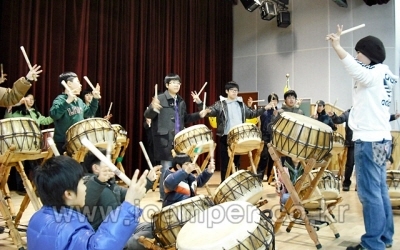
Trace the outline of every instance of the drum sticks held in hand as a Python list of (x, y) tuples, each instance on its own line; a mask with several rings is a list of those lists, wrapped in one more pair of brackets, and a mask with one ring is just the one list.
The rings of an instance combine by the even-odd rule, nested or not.
[[(356, 26), (342, 31), (341, 34), (342, 35), (343, 35), (356, 30), (361, 28), (365, 27), (365, 24), (361, 24), (361, 25)], [(326, 38), (326, 40), (329, 40), (329, 38)]]
[[(201, 93), (204, 89), (207, 84), (207, 82), (205, 82), (205, 83), (197, 94), (196, 91), (194, 91), (199, 97)], [(195, 102), (195, 100), (192, 101)]]
[[(28, 57), (24, 48), (24, 46), (21, 46), (20, 48), (23, 54), (28, 66), (31, 71), (33, 68)], [(35, 75), (33, 73), (32, 77), (33, 75), (33, 80), (36, 81), (37, 81), (37, 79)]]
[(141, 148), (147, 162), (150, 169), (154, 169), (153, 168), (150, 158), (149, 160), (149, 157), (145, 148), (141, 140), (139, 143), (139, 144)]
[(88, 84), (92, 89), (93, 90), (95, 90), (95, 88), (91, 82), (88, 78), (89, 77), (85, 76), (83, 77)]

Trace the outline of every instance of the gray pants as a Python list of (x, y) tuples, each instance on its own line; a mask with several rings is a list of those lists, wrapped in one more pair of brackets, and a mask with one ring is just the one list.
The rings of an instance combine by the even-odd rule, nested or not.
[(151, 223), (147, 222), (142, 222), (144, 223), (139, 223), (134, 233), (129, 239), (124, 249), (131, 250), (146, 250), (146, 249), (143, 245), (138, 242), (138, 240), (140, 236), (145, 236), (143, 237), (152, 239), (154, 238), (151, 226)]

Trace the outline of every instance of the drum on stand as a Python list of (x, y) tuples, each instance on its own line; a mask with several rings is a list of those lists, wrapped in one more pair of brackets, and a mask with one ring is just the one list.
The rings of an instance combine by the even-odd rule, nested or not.
[[(83, 145), (81, 141), (83, 138), (87, 138), (90, 142), (97, 146), (106, 148), (108, 143), (108, 132), (113, 130), (112, 126), (108, 120), (101, 118), (90, 118), (81, 121), (71, 126), (66, 132), (67, 147), (66, 148), (67, 153), (71, 156), (81, 149)], [(113, 144), (116, 140), (116, 135), (114, 133)]]
[(236, 144), (235, 153), (242, 154), (246, 153), (260, 147), (261, 137), (261, 132), (259, 128), (255, 124), (251, 123), (245, 123), (234, 126), (230, 129), (227, 138), (227, 143), (230, 148), (234, 143)]
[(176, 246), (177, 249), (182, 250), (219, 249), (233, 250), (234, 249), (252, 249), (259, 250), (270, 249), (275, 249), (275, 239), (273, 226), (271, 220), (256, 207), (247, 202), (241, 201), (231, 201), (211, 207), (200, 213), (184, 225), (178, 235)]
[(21, 153), (32, 154), (36, 154), (41, 152), (42, 144), (42, 135), (39, 127), (35, 121), (30, 118), (21, 117), (19, 118), (9, 118), (0, 120), (0, 155), (2, 155), (13, 145), (16, 147), (15, 152)]
[(48, 143), (47, 138), (53, 138), (54, 134), (54, 128), (49, 129), (41, 130), (42, 136), (42, 151), (48, 151), (48, 148), (51, 146)]
[(221, 183), (215, 191), (214, 200), (214, 204), (219, 204), (230, 201), (245, 201), (250, 203), (254, 205), (259, 201), (262, 196), (263, 190), (262, 184), (258, 177), (253, 174), (249, 171), (245, 170), (239, 170), (231, 175)]
[(344, 151), (345, 141), (344, 136), (337, 132), (333, 132), (333, 141), (332, 154), (338, 154)]
[(113, 128), (116, 135), (116, 142), (118, 142), (125, 143), (127, 140), (127, 132), (121, 125), (117, 124), (112, 124), (112, 128)]
[(175, 135), (174, 139), (174, 143), (175, 147), (174, 148), (177, 153), (187, 153), (191, 149), (193, 145), (197, 147), (201, 147), (203, 152), (208, 152), (210, 148), (210, 142), (213, 141), (212, 136), (212, 132), (206, 125), (200, 124), (186, 128)]
[(175, 247), (176, 240), (177, 236), (183, 225), (193, 218), (194, 216), (207, 209), (214, 205), (213, 201), (208, 197), (203, 195), (199, 195), (194, 197), (175, 203), (169, 206), (164, 207), (160, 212), (154, 214), (152, 218), (152, 228), (154, 236), (157, 242), (161, 244), (164, 248)]
[(325, 124), (309, 117), (295, 113), (283, 112), (273, 125), (272, 145), (280, 152), (288, 156), (306, 160), (304, 159), (314, 158), (318, 161), (323, 159), (331, 150), (333, 145), (333, 137), (332, 128)]

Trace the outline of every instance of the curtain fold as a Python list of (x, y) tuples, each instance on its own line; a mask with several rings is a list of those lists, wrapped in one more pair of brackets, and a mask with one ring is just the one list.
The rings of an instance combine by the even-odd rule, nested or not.
[[(211, 104), (217, 100), (219, 95), (224, 93), (224, 84), (232, 79), (232, 2), (221, 0), (176, 0), (172, 1), (158, 0), (105, 1), (83, 0), (47, 0), (25, 1), (1, 0), (0, 5), (0, 60), (9, 79), (0, 87), (11, 87), (13, 82), (29, 71), (19, 46), (24, 46), (32, 65), (37, 64), (42, 66), (43, 72), (37, 82), (33, 84), (30, 92), (34, 94), (41, 113), (47, 116), (53, 100), (62, 90), (58, 82), (58, 75), (66, 71), (73, 71), (77, 73), (85, 90), (88, 86), (82, 76), (87, 76), (93, 84), (100, 83), (102, 98), (100, 102), (102, 113), (106, 114), (111, 102), (113, 102), (111, 123), (119, 124), (127, 130), (130, 143), (122, 163), (129, 177), (136, 168), (147, 168), (146, 162), (140, 149), (138, 141), (146, 141), (143, 125), (144, 120), (143, 113), (154, 94), (154, 85), (158, 84), (160, 92), (166, 90), (163, 81), (165, 75), (172, 72), (179, 74), (182, 80), (180, 95), (186, 100), (189, 112), (198, 111), (189, 94), (193, 90), (199, 90), (206, 81), (207, 103)], [(203, 119), (198, 122), (209, 124)]]

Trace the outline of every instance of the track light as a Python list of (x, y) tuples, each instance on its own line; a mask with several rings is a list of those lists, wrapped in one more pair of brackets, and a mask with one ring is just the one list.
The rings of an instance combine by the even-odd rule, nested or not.
[(277, 15), (277, 10), (276, 5), (274, 2), (270, 1), (266, 1), (262, 3), (260, 7), (260, 14), (262, 19), (265, 20), (269, 21), (276, 17)]
[(248, 12), (253, 12), (253, 11), (261, 6), (261, 4), (259, 0), (241, 0), (242, 3), (246, 10), (250, 11)]

